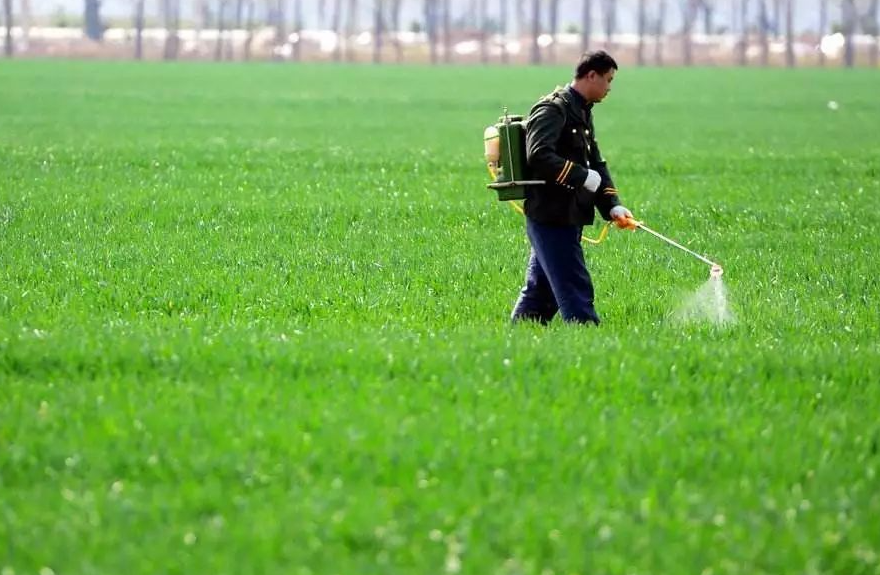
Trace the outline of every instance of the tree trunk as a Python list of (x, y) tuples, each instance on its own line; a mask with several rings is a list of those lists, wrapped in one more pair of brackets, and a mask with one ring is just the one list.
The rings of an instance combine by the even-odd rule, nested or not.
[(844, 58), (843, 63), (845, 67), (850, 68), (854, 66), (855, 62), (855, 50), (853, 38), (856, 26), (856, 9), (854, 4), (854, 0), (844, 0), (842, 6), (842, 26), (845, 39), (844, 46)]
[(737, 10), (737, 0), (730, 0), (730, 33), (734, 34), (739, 31), (739, 26)]
[(424, 9), (425, 29), (428, 41), (429, 57), (431, 63), (436, 64), (438, 60), (437, 47), (438, 26), (437, 19), (437, 0), (424, 0)]
[(96, 41), (101, 41), (103, 37), (103, 25), (100, 18), (100, 0), (85, 0), (84, 13), (84, 31), (86, 36), (90, 39)]
[[(820, 44), (827, 31), (828, 9), (827, 0), (820, 0), (819, 30)], [(820, 48), (819, 53), (819, 62), (820, 66), (825, 66), (826, 62), (826, 55)]]
[(322, 30), (326, 28), (327, 6), (327, 0), (318, 0), (317, 8), (318, 20), (318, 28)]
[(373, 45), (373, 63), (376, 64), (381, 63), (382, 59), (383, 23), (383, 0), (374, 0), (374, 8)]
[(401, 27), (400, 18), (402, 0), (391, 0), (390, 16), (391, 30), (393, 37), (393, 44), (395, 52), (395, 58), (397, 63), (403, 63), (403, 47), (400, 38)]
[(335, 0), (334, 7), (334, 11), (332, 24), (332, 28), (336, 34), (337, 43), (334, 48), (333, 57), (334, 61), (340, 61), (342, 54), (344, 42), (344, 33), (342, 25), (342, 0)]
[(217, 40), (215, 46), (214, 61), (220, 61), (223, 59), (224, 51), (225, 15), (227, 3), (226, 0), (218, 0), (217, 5), (217, 17), (218, 25), (217, 32), (218, 30)]
[(164, 14), (166, 35), (163, 52), (163, 56), (165, 60), (176, 60), (179, 52), (179, 38), (178, 34), (179, 24), (179, 0), (163, 0), (163, 8)]
[(665, 39), (665, 29), (667, 5), (667, 0), (660, 0), (655, 28), (655, 46), (654, 61), (656, 66), (663, 66), (664, 62), (663, 48)]
[(23, 51), (27, 51), (29, 47), (30, 37), (30, 30), (32, 22), (32, 13), (30, 0), (21, 0), (20, 7), (20, 19), (22, 32), (21, 47)]
[(528, 20), (526, 4), (526, 0), (515, 0), (515, 10), (517, 21), (517, 39), (521, 41), (523, 37), (528, 31)]
[(229, 25), (227, 31), (228, 35), (224, 43), (225, 47), (225, 51), (224, 58), (227, 60), (234, 60), (235, 54), (234, 56), (235, 45), (233, 31), (241, 29), (243, 6), (243, 0), (229, 0), (230, 3), (234, 1), (235, 2), (232, 16), (233, 16), (232, 21)]
[(773, 25), (772, 23), (773, 36), (778, 39), (780, 32), (781, 26), (780, 26), (782, 15), (781, 8), (781, 4), (780, 0), (773, 0)]
[(606, 50), (610, 51), (614, 50), (613, 35), (616, 29), (617, 15), (616, 9), (617, 7), (617, 0), (604, 0), (603, 5), (603, 16), (606, 39)]
[(870, 12), (871, 16), (870, 21), (873, 27), (874, 44), (874, 48), (871, 53), (870, 58), (870, 63), (873, 68), (876, 68), (880, 62), (880, 0), (873, 0)]
[(499, 32), (501, 40), (501, 62), (504, 64), (508, 64), (509, 60), (507, 49), (508, 8), (508, 0), (500, 0), (499, 11)]
[(540, 0), (532, 0), (532, 25), (531, 44), (530, 63), (537, 64), (541, 62), (541, 55), (540, 46), (538, 42), (540, 31), (541, 18), (540, 17)]
[(583, 0), (582, 11), (582, 25), (581, 48), (584, 53), (590, 49), (590, 40), (592, 24), (592, 8), (593, 0)]
[(245, 26), (247, 31), (247, 35), (243, 47), (243, 58), (245, 61), (249, 61), (251, 56), (251, 50), (253, 39), (255, 4), (254, 0), (250, 0), (247, 4), (247, 13)]
[(295, 34), (295, 41), (292, 46), (293, 50), (292, 55), (294, 61), (299, 62), (302, 58), (302, 41), (301, 32), (303, 27), (302, 4), (302, 0), (293, 0), (293, 31)]
[(141, 60), (143, 57), (143, 40), (144, 18), (145, 0), (137, 0), (135, 6), (134, 26), (135, 28), (135, 52), (134, 56), (136, 60)]
[(794, 5), (794, 0), (786, 0), (785, 23), (785, 43), (786, 65), (791, 68), (795, 67), (796, 64), (793, 41), (794, 43)]
[(549, 10), (549, 30), (552, 42), (549, 46), (549, 61), (555, 64), (557, 53), (556, 47), (558, 27), (559, 5), (559, 0), (549, 0), (548, 8)]
[(479, 44), (480, 60), (482, 64), (488, 63), (488, 5), (488, 0), (479, 0), (478, 13), (479, 11)]
[(703, 30), (705, 35), (710, 35), (713, 33), (714, 13), (714, 7), (709, 0), (702, 0), (700, 4), (702, 8), (703, 16)]
[[(273, 59), (278, 60), (283, 58), (278, 49), (283, 47), (287, 41), (285, 0), (277, 0), (275, 7), (275, 31), (274, 42)], [(219, 27), (222, 31), (222, 24), (223, 8), (226, 3), (222, 0), (218, 0), (218, 17), (220, 20)]]
[(352, 45), (351, 40), (356, 34), (358, 26), (358, 4), (357, 0), (349, 0), (348, 7), (348, 19), (347, 23), (345, 60), (350, 62), (355, 60), (355, 47)]
[(645, 45), (646, 23), (646, 0), (639, 0), (638, 4), (637, 25), (638, 35), (637, 58), (637, 66), (645, 66)]
[(696, 15), (696, 11), (697, 7), (696, 0), (683, 0), (682, 9), (683, 13), (682, 44), (683, 64), (690, 67), (693, 63), (692, 39), (693, 27)]
[(765, 67), (769, 65), (769, 50), (768, 27), (768, 16), (766, 4), (766, 0), (759, 0), (759, 39), (761, 47), (761, 65)]
[(14, 51), (12, 33), (12, 29), (14, 24), (13, 15), (12, 0), (3, 0), (5, 29), (4, 53), (6, 57), (11, 58)]
[(748, 66), (749, 31), (748, 14), (749, 0), (741, 0), (740, 10), (741, 40), (739, 46), (739, 62), (741, 66)]
[(446, 63), (452, 63), (452, 37), (451, 14), (451, 4), (450, 0), (441, 0), (443, 8), (442, 18), (443, 34), (443, 61)]

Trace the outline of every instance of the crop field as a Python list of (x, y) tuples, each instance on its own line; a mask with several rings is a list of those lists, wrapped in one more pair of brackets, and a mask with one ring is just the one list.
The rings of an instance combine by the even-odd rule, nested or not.
[(608, 100), (596, 108), (596, 130), (624, 202), (647, 225), (720, 262), (735, 323), (677, 322), (675, 312), (708, 278), (708, 266), (644, 233), (614, 230), (602, 246), (584, 246), (603, 320), (601, 327), (510, 325), (507, 318), (522, 282), (528, 248), (522, 218), (486, 191), (481, 132), (506, 106), (517, 113), (570, 77), (568, 67), (521, 68), (159, 64), (5, 61), (0, 66), (0, 567), (1, 575), (140, 574), (808, 575), (878, 575), (880, 567), (880, 72), (864, 70), (621, 69)]

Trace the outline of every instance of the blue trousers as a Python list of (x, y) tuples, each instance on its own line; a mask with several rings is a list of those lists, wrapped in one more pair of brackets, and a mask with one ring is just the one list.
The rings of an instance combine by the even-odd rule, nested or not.
[(565, 322), (599, 324), (599, 318), (594, 308), (594, 291), (590, 275), (586, 267), (581, 242), (582, 226), (549, 226), (538, 223), (526, 217), (526, 228), (531, 247), (525, 282), (510, 318), (515, 322), (523, 320), (537, 321), (545, 324), (551, 321), (558, 311)]

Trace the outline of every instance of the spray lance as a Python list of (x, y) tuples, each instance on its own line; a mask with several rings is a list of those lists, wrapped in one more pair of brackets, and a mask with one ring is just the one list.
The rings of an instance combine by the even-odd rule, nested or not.
[(723, 268), (718, 264), (652, 229), (644, 225), (643, 223), (631, 218), (626, 218), (616, 224), (623, 229), (640, 229), (696, 258), (702, 262), (710, 266), (710, 278), (720, 278), (723, 274)]

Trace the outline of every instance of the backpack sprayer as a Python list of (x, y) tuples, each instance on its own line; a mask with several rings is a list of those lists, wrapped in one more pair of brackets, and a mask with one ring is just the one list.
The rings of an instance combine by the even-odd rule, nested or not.
[[(488, 170), (493, 181), (486, 186), (495, 191), (499, 201), (508, 201), (515, 210), (524, 215), (523, 208), (512, 200), (524, 200), (526, 186), (546, 184), (544, 180), (528, 179), (525, 144), (526, 120), (520, 115), (509, 115), (506, 106), (496, 124), (487, 127), (484, 131), (484, 151)], [(630, 219), (620, 227), (642, 230), (674, 247), (679, 249), (710, 266), (710, 278), (720, 278), (723, 274), (723, 268), (718, 264), (644, 225), (641, 221)], [(584, 238), (589, 244), (598, 245), (606, 238), (612, 222), (607, 222), (596, 239)]]

